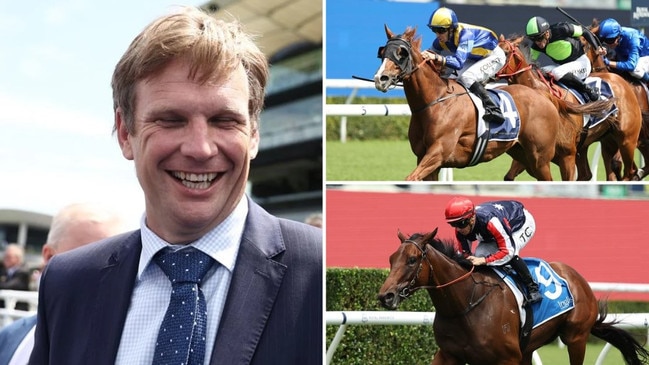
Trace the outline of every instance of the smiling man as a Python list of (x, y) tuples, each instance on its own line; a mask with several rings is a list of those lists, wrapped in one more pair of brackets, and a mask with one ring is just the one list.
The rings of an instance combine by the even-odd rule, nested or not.
[(271, 216), (244, 194), (251, 161), (257, 155), (259, 143), (259, 121), (268, 75), (267, 59), (237, 22), (218, 21), (194, 7), (156, 19), (133, 41), (117, 65), (112, 79), (115, 115), (114, 129), (124, 158), (134, 161), (136, 173), (145, 195), (145, 212), (139, 230), (52, 259), (41, 280), (35, 347), (30, 360), (33, 364), (204, 364), (318, 364), (322, 362), (322, 230), (308, 225)]

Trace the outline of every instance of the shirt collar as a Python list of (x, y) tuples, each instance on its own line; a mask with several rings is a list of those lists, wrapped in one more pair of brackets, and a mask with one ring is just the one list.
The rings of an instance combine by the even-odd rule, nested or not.
[(211, 257), (231, 272), (234, 270), (237, 255), (243, 232), (248, 211), (248, 205), (247, 196), (243, 195), (239, 202), (233, 211), (224, 221), (208, 232), (202, 237), (188, 245), (172, 245), (166, 242), (146, 226), (146, 213), (142, 218), (140, 224), (142, 240), (142, 251), (140, 257), (138, 271), (138, 280), (147, 267), (156, 253), (162, 249), (170, 246), (174, 248), (180, 249), (184, 247), (193, 247), (203, 252)]

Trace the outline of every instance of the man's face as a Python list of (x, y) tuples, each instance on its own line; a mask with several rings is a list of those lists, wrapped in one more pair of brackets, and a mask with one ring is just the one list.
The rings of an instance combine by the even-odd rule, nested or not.
[(9, 246), (5, 251), (3, 258), (3, 263), (6, 269), (7, 268), (12, 268), (20, 265), (21, 264), (21, 260), (20, 255), (17, 249), (16, 250), (13, 246)]
[(536, 44), (537, 47), (544, 50), (548, 43), (549, 39), (550, 36), (549, 31), (545, 31), (545, 32), (538, 36), (530, 39)]
[(255, 157), (258, 149), (259, 135), (258, 130), (253, 130), (248, 110), (249, 91), (246, 74), (242, 66), (232, 73), (210, 83), (202, 84), (188, 77), (190, 66), (187, 62), (177, 60), (172, 62), (161, 72), (136, 84), (135, 119), (134, 133), (129, 135), (119, 108), (116, 114), (120, 146), (125, 157), (134, 161), (137, 175), (144, 192), (146, 204), (146, 225), (162, 238), (171, 243), (188, 243), (199, 238), (226, 218), (232, 211), (244, 193), (251, 159)]
[(431, 30), (434, 32), (438, 39), (440, 43), (443, 43), (448, 41), (450, 36), (450, 28), (441, 28), (433, 27)]

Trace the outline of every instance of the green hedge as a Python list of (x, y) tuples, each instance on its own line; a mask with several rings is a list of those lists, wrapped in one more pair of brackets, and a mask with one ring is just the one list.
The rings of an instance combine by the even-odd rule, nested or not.
[[(337, 365), (406, 364), (428, 365), (437, 348), (434, 340), (432, 326), (398, 326), (376, 325), (348, 325), (331, 363)], [(385, 269), (350, 269), (328, 268), (326, 274), (326, 311), (374, 311), (383, 310), (377, 299), (377, 294), (389, 271)], [(417, 292), (399, 307), (399, 311), (435, 311), (426, 290)], [(609, 302), (609, 313), (620, 313), (649, 312), (649, 303), (627, 302)], [(331, 325), (326, 327), (326, 344), (328, 348), (338, 329), (339, 325)]]
[[(394, 140), (407, 140), (407, 135), (410, 117), (406, 116), (366, 116), (362, 117), (347, 117), (347, 140), (373, 140), (377, 139)], [(326, 136), (327, 140), (340, 140), (340, 121), (342, 117), (336, 116), (326, 116)], [(405, 98), (379, 98), (357, 97), (352, 104), (405, 104)], [(327, 97), (327, 104), (344, 104), (346, 99), (342, 97)]]
[[(432, 326), (415, 326), (349, 325), (338, 347), (332, 360), (332, 364), (360, 365), (381, 364), (430, 364), (431, 359), (437, 348), (433, 338)], [(383, 310), (377, 299), (378, 292), (388, 273), (386, 269), (328, 269), (326, 276), (326, 311), (372, 311)], [(399, 310), (408, 311), (433, 311), (431, 300), (425, 291), (418, 291), (401, 305)], [(332, 340), (339, 326), (326, 326), (327, 348)]]

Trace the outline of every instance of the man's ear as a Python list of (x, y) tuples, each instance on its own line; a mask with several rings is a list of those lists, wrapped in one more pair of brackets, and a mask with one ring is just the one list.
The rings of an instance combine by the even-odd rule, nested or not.
[(115, 111), (115, 121), (117, 138), (124, 157), (129, 160), (133, 160), (133, 153), (131, 143), (129, 139), (130, 133), (127, 127), (124, 114), (122, 109), (119, 106)]
[(257, 122), (256, 122), (252, 125), (254, 125), (253, 129), (251, 131), (250, 143), (249, 148), (249, 155), (251, 160), (255, 158), (258, 153), (260, 138), (260, 133)]

